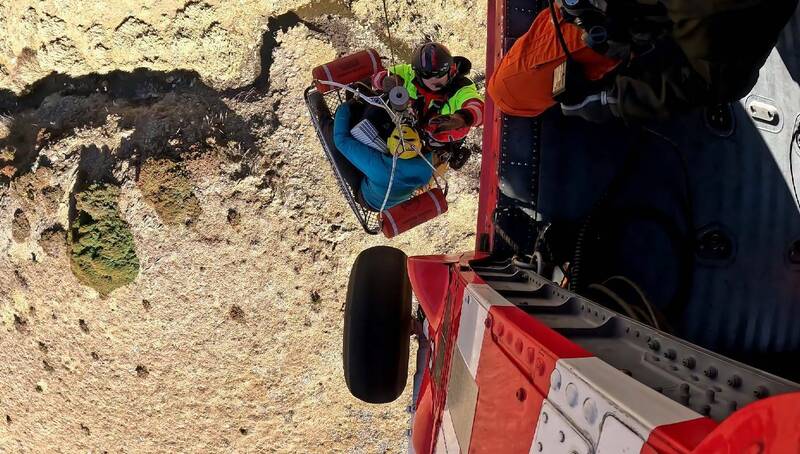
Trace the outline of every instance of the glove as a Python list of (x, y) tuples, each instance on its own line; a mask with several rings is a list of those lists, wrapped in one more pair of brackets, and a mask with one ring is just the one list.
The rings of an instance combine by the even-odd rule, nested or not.
[(432, 118), (429, 122), (430, 126), (434, 127), (432, 132), (436, 134), (441, 132), (455, 130), (463, 128), (467, 126), (467, 122), (461, 114), (455, 113), (451, 115), (442, 115)]
[(565, 116), (572, 117), (580, 117), (587, 121), (595, 123), (605, 123), (617, 118), (621, 117), (617, 98), (610, 92), (605, 90), (598, 93), (588, 95), (582, 102), (575, 104), (560, 103), (562, 112)]

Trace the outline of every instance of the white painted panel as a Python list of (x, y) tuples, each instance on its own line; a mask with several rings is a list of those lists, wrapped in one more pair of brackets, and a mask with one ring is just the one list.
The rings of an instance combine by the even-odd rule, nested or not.
[(503, 306), (513, 306), (513, 304), (487, 284), (468, 284), (466, 291), (475, 297), (482, 306), (488, 310), (492, 305)]
[(624, 412), (635, 417), (649, 429), (664, 425), (672, 424), (702, 417), (700, 414), (676, 402), (664, 395), (643, 384), (596, 357), (568, 359), (559, 361), (584, 381), (592, 386), (614, 402)]
[(478, 301), (467, 292), (465, 292), (462, 305), (461, 316), (457, 341), (458, 348), (473, 379), (475, 380), (481, 351), (485, 328), (485, 322), (488, 312)]
[(619, 420), (612, 416), (608, 416), (603, 423), (600, 438), (597, 449), (596, 454), (639, 454), (644, 446), (644, 441), (640, 438), (629, 428), (622, 424)]
[(620, 422), (640, 438), (646, 440), (655, 427), (699, 418), (702, 416), (639, 382), (596, 357), (557, 360), (555, 373), (560, 379), (560, 386), (556, 386), (552, 382), (547, 398), (580, 430), (585, 434), (595, 447), (599, 441), (602, 421), (609, 415), (616, 417)]
[(460, 450), (450, 412), (447, 408), (444, 411), (441, 425), (437, 439), (437, 445), (435, 451), (438, 454), (460, 454)]
[(440, 427), (437, 437), (436, 444), (434, 450), (434, 454), (447, 454), (447, 445), (444, 436), (444, 431)]
[(529, 454), (592, 454), (592, 448), (589, 442), (558, 410), (545, 400), (539, 415), (534, 439), (529, 450)]

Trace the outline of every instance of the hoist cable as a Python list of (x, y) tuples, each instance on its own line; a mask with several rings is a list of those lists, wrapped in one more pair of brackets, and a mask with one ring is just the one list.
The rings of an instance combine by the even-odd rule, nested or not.
[(391, 65), (394, 66), (395, 64), (395, 60), (393, 48), (393, 41), (391, 33), (391, 29), (388, 17), (388, 11), (387, 4), (386, 0), (382, 0), (383, 6), (384, 18), (385, 24), (388, 40), (388, 45), (390, 53), (391, 60)]

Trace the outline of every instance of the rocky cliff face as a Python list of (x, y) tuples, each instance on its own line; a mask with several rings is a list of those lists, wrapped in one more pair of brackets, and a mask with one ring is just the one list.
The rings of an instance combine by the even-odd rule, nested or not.
[(469, 0), (413, 0), (389, 3), (392, 40), (385, 31), (380, 1), (262, 2), (143, 1), (91, 2), (85, 0), (39, 1), (19, 0), (0, 5), (0, 93), (0, 346), (5, 355), (0, 367), (0, 451), (183, 452), (405, 452), (408, 394), (391, 406), (370, 406), (350, 398), (341, 375), (341, 313), (349, 268), (358, 251), (375, 244), (392, 244), (411, 254), (454, 252), (472, 249), (478, 184), (478, 156), (450, 178), (449, 213), (390, 242), (363, 235), (339, 192), (301, 100), (313, 67), (359, 48), (373, 47), (400, 60), (422, 39), (440, 40), (473, 60), (475, 78), (482, 81), (486, 5)]

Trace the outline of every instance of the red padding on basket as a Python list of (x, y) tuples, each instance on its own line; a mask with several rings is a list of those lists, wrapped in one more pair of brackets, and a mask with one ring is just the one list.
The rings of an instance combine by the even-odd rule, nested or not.
[(328, 81), (337, 82), (341, 84), (348, 84), (368, 78), (384, 69), (379, 54), (373, 49), (369, 49), (345, 56), (331, 62), (315, 67), (312, 71), (312, 76), (314, 80), (316, 90), (321, 93), (325, 93), (336, 88), (319, 81)]
[(447, 202), (443, 191), (439, 188), (434, 188), (384, 211), (381, 215), (382, 231), (387, 238), (391, 238), (413, 228), (446, 212), (448, 208)]

